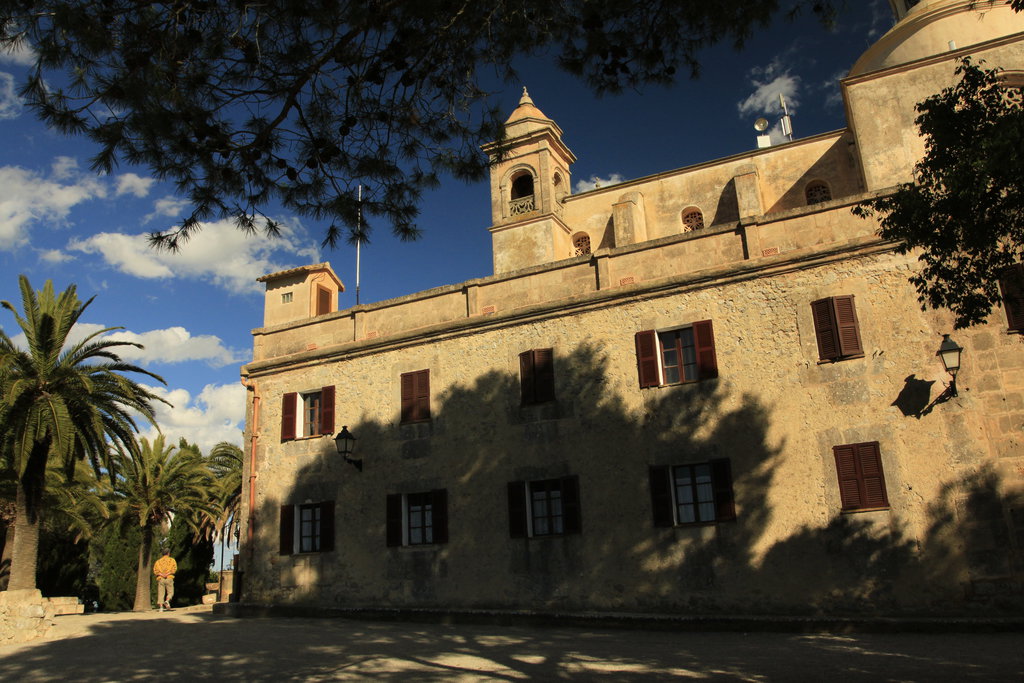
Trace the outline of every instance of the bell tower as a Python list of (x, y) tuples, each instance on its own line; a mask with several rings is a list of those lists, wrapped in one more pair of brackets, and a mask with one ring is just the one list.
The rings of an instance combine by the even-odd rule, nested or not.
[(536, 108), (525, 87), (520, 102), (505, 124), (506, 139), (482, 146), (491, 160), (490, 183), (492, 214), (491, 232), (494, 270), (497, 274), (572, 257), (571, 229), (562, 221), (563, 200), (570, 192), (570, 166), (577, 159), (563, 143), (561, 128)]

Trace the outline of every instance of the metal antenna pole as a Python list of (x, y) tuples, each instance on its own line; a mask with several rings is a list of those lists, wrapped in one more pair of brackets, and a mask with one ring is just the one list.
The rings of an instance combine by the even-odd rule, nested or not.
[(358, 187), (357, 204), (357, 239), (356, 278), (356, 305), (360, 304), (360, 274), (361, 240), (361, 192), (362, 188), (360, 183)]

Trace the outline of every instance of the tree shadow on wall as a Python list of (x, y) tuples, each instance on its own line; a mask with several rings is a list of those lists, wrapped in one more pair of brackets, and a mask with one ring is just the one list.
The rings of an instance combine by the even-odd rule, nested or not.
[[(556, 401), (522, 406), (518, 373), (484, 372), (470, 384), (455, 384), (434, 395), (430, 422), (401, 426), (396, 409), (389, 422), (367, 418), (371, 411), (339, 391), (336, 420), (358, 437), (356, 455), (365, 459), (362, 473), (340, 459), (331, 440), (267, 445), (274, 459), (262, 458), (253, 557), (243, 548), (244, 576), (243, 603), (313, 603), (320, 607), (385, 607), (573, 609), (684, 613), (968, 613), (974, 603), (986, 608), (1020, 606), (1018, 541), (1012, 541), (1006, 515), (1023, 504), (1002, 494), (998, 476), (988, 469), (946, 485), (937, 500), (918, 503), (927, 524), (911, 529), (905, 521), (909, 496), (900, 496), (892, 511), (842, 515), (826, 490), (836, 475), (831, 456), (771, 438), (772, 412), (755, 395), (735, 392), (724, 378), (621, 395), (613, 389), (636, 379), (610, 376), (611, 366), (602, 347), (586, 343), (555, 357)], [(648, 468), (708, 462), (725, 457), (730, 461), (737, 520), (694, 526), (654, 526)], [(508, 482), (564, 479), (578, 476), (582, 533), (555, 537), (510, 538)], [(417, 547), (386, 546), (386, 496), (446, 490), (449, 542)], [(329, 552), (279, 555), (280, 506), (333, 501), (335, 550)], [(377, 400), (363, 390), (360, 401), (386, 400), (388, 387)], [(976, 542), (983, 527), (993, 541)], [(993, 585), (1005, 589), (996, 600)]]

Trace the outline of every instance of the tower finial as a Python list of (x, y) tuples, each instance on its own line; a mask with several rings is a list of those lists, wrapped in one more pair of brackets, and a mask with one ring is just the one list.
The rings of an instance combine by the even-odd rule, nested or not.
[(519, 103), (520, 106), (525, 105), (532, 105), (534, 104), (528, 93), (527, 89), (524, 85), (523, 89), (523, 93)]

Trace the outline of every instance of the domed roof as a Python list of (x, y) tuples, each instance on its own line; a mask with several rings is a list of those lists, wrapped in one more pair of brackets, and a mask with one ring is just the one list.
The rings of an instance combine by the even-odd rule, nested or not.
[(1015, 13), (1006, 2), (983, 0), (921, 0), (896, 25), (865, 52), (854, 65), (849, 75), (855, 76), (929, 57), (954, 49), (962, 48), (1024, 31), (1024, 13)]
[(524, 87), (522, 96), (516, 109), (515, 108), (506, 122), (507, 125), (520, 120), (530, 118), (549, 120), (540, 109), (536, 107), (529, 95), (526, 87)]

